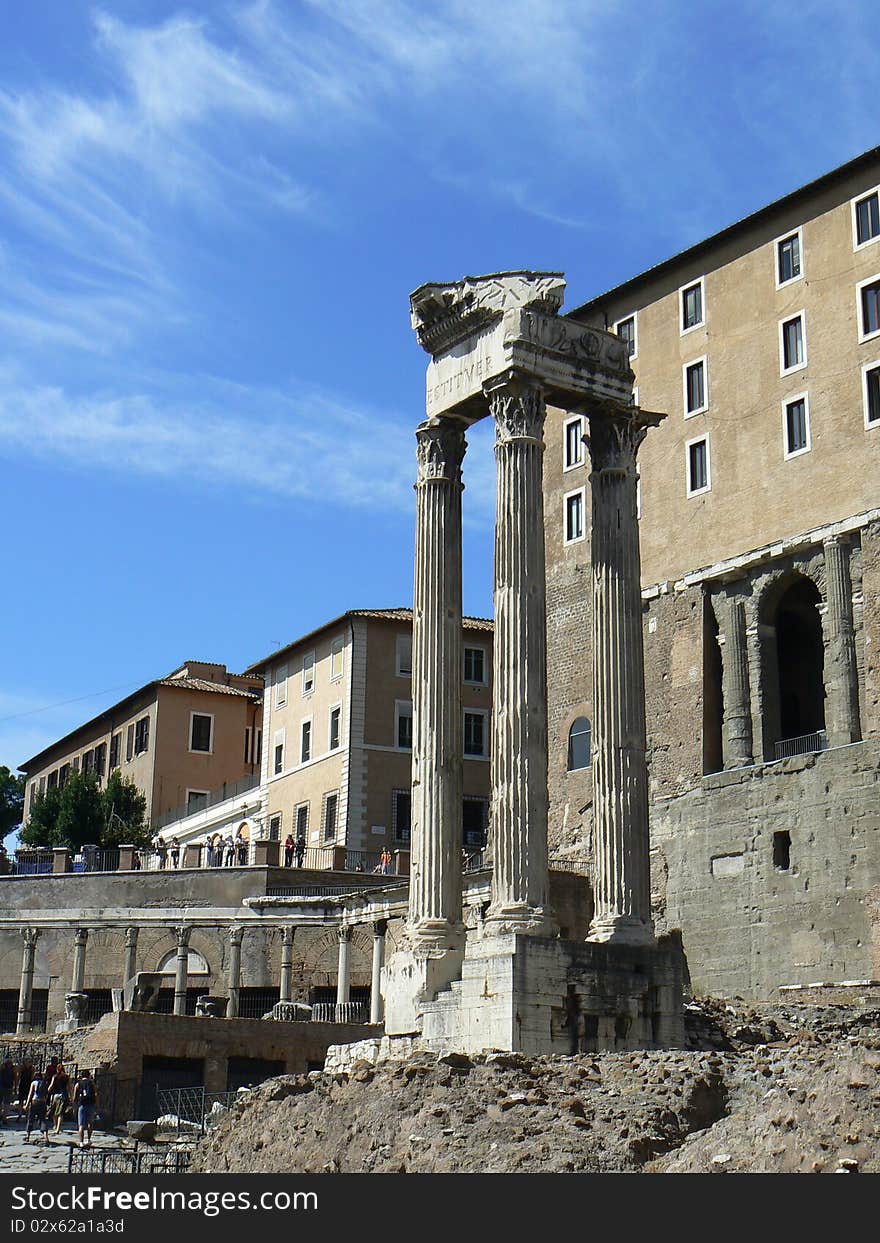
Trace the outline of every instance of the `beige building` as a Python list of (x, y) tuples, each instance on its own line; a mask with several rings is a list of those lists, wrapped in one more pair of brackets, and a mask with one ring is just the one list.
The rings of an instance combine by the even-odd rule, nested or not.
[[(351, 610), (248, 669), (265, 677), (263, 712), (265, 742), (262, 771), (264, 828), (273, 839), (300, 838), (311, 848), (345, 846), (356, 862), (359, 851), (367, 867), (383, 849), (408, 849), (410, 830), (412, 721), (411, 655), (412, 651), (412, 613), (410, 609)], [(492, 643), (492, 621), (465, 617), (462, 680), (464, 758), (463, 845), (476, 850), (483, 845), (488, 818)]]
[(24, 824), (37, 794), (55, 786), (63, 786), (72, 771), (94, 772), (102, 782), (116, 769), (137, 785), (146, 797), (148, 821), (155, 826), (206, 803), (223, 785), (258, 783), (261, 754), (262, 679), (257, 673), (232, 674), (222, 665), (189, 661), (165, 677), (149, 683), (22, 764), (27, 777)]
[[(571, 320), (613, 329), (628, 342), (638, 406), (667, 415), (647, 436), (639, 454), (639, 505), (656, 915), (660, 926), (681, 928), (695, 982), (707, 989), (769, 995), (779, 984), (875, 977), (880, 969), (880, 856), (873, 793), (880, 729), (880, 524), (880, 149), (876, 149), (571, 312)], [(591, 854), (590, 724), (592, 713), (589, 459), (579, 415), (548, 414), (544, 473), (548, 608), (551, 843), (574, 853)]]

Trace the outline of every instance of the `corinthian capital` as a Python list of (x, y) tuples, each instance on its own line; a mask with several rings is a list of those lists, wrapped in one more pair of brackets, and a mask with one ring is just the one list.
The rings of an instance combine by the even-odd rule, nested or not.
[(589, 435), (584, 438), (589, 450), (594, 471), (618, 471), (622, 473), (635, 473), (637, 453), (649, 427), (659, 425), (660, 417), (635, 408), (624, 411), (604, 410), (589, 415)]
[(35, 948), (41, 931), (39, 928), (31, 927), (25, 927), (20, 929), (21, 935), (27, 948), (31, 949)]
[(182, 925), (175, 928), (175, 932), (178, 948), (188, 948), (192, 929), (190, 926)]
[(490, 412), (495, 423), (496, 446), (515, 440), (527, 440), (542, 444), (543, 428), (546, 410), (543, 388), (532, 381), (510, 374), (501, 382), (484, 389), (489, 401)]
[(466, 448), (464, 433), (460, 424), (450, 419), (437, 419), (420, 425), (416, 430), (418, 471), (417, 485), (430, 481), (445, 481), (461, 486), (461, 468)]
[(230, 945), (234, 947), (240, 947), (242, 943), (244, 932), (243, 926), (231, 926), (228, 935)]

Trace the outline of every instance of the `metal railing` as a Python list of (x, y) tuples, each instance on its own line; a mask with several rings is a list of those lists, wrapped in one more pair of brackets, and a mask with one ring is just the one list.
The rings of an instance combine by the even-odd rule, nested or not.
[(274, 897), (314, 897), (335, 896), (367, 889), (381, 888), (380, 884), (361, 881), (328, 885), (308, 883), (274, 886), (267, 886), (267, 896)]
[(242, 1089), (209, 1092), (202, 1086), (164, 1089), (156, 1087), (156, 1101), (157, 1117), (166, 1121), (175, 1130), (197, 1129), (202, 1135), (214, 1125), (238, 1098)]
[(798, 755), (820, 752), (827, 749), (827, 736), (825, 730), (815, 731), (815, 732), (791, 738), (779, 740), (775, 744), (775, 759), (780, 759)]
[(115, 871), (119, 870), (120, 853), (119, 848), (99, 848), (89, 846), (74, 854), (72, 860), (72, 871), (82, 873), (93, 873)]
[(53, 853), (51, 849), (46, 850), (36, 849), (17, 850), (15, 856), (10, 862), (10, 873), (14, 875), (28, 875), (51, 874), (53, 870)]
[(182, 1174), (188, 1171), (191, 1155), (188, 1149), (178, 1147), (161, 1149), (141, 1149), (136, 1142), (133, 1148), (108, 1148), (82, 1149), (72, 1143), (69, 1147), (68, 1158), (68, 1174), (133, 1174), (137, 1175)]
[(196, 807), (188, 803), (163, 813), (156, 821), (155, 828), (159, 829), (169, 824), (196, 814), (206, 809), (254, 789), (260, 782), (260, 773), (254, 773), (233, 782), (226, 783), (204, 796)]
[(29, 1062), (36, 1067), (44, 1067), (53, 1057), (63, 1062), (63, 1041), (46, 1040), (42, 1041), (20, 1040), (9, 1040), (0, 1044), (0, 1061), (11, 1060), (16, 1065), (20, 1065), (25, 1062)]

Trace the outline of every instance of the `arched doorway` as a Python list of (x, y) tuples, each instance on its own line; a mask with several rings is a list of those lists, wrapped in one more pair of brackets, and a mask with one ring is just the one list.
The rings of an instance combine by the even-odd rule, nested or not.
[(819, 613), (820, 595), (814, 581), (799, 575), (780, 593), (772, 615), (772, 624), (775, 635), (775, 717), (778, 724), (775, 730), (775, 754), (795, 753), (799, 750), (813, 750), (814, 746), (792, 747), (784, 745), (794, 739), (806, 739), (825, 730), (824, 650), (821, 618)]

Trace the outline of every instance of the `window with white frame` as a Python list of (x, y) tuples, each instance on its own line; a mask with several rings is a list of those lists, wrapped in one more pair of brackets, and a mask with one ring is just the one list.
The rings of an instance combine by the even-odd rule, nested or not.
[(880, 425), (880, 361), (868, 364), (863, 368), (864, 384), (865, 420), (867, 426)]
[(707, 359), (705, 356), (683, 366), (683, 382), (685, 417), (704, 412), (708, 407)]
[(880, 275), (871, 278), (857, 285), (859, 321), (859, 340), (864, 341), (880, 334)]
[(802, 269), (802, 231), (798, 229), (792, 233), (777, 240), (775, 245), (776, 259), (776, 285), (778, 289), (801, 278), (803, 274)]
[(464, 715), (464, 755), (468, 757), (485, 757), (488, 753), (488, 730), (487, 725), (488, 715), (485, 711), (465, 710)]
[(395, 745), (398, 750), (411, 750), (413, 739), (413, 706), (411, 702), (395, 701)]
[(269, 822), (269, 838), (276, 841), (280, 840), (282, 825), (282, 812), (271, 816)]
[(309, 812), (310, 804), (306, 802), (296, 806), (295, 811), (295, 838), (305, 841), (307, 837), (309, 824)]
[(285, 705), (287, 701), (287, 689), (288, 669), (288, 665), (283, 665), (276, 670), (275, 679), (275, 707), (279, 708)]
[(581, 465), (584, 459), (583, 432), (583, 418), (579, 416), (567, 421), (564, 425), (564, 470), (569, 470)]
[(708, 436), (686, 442), (687, 496), (693, 496), (707, 492), (711, 486), (709, 450)]
[(330, 678), (331, 682), (335, 682), (341, 679), (343, 675), (344, 665), (344, 640), (341, 636), (334, 639), (331, 643), (330, 656)]
[(681, 333), (684, 334), (704, 324), (704, 301), (703, 278), (699, 280), (680, 289), (680, 311)]
[(338, 791), (324, 793), (323, 800), (322, 818), (323, 826), (323, 837), (325, 841), (335, 839), (337, 829)]
[(585, 489), (581, 488), (564, 496), (564, 543), (568, 545), (583, 540), (585, 536), (584, 510), (585, 504)]
[(485, 647), (464, 646), (464, 682), (476, 685), (487, 685), (486, 668), (487, 664)]
[(412, 671), (412, 634), (399, 634), (396, 638), (396, 675), (402, 677), (411, 677)]
[(331, 708), (329, 716), (329, 730), (328, 749), (332, 751), (339, 748), (340, 744), (341, 728), (341, 706), (337, 705)]
[(796, 314), (779, 322), (780, 374), (785, 375), (805, 367), (807, 362), (805, 319), (805, 313), (801, 311)]
[(192, 712), (190, 716), (190, 742), (189, 751), (194, 752), (210, 753), (212, 749), (214, 716), (210, 714), (203, 714)]
[(186, 810), (187, 814), (191, 814), (207, 807), (209, 791), (187, 789)]
[(301, 722), (301, 746), (300, 763), (306, 763), (311, 759), (312, 747), (312, 723), (311, 719), (307, 719)]
[(310, 694), (314, 690), (315, 680), (315, 652), (310, 652), (303, 656), (302, 677), (302, 693), (304, 696)]
[(637, 318), (635, 314), (615, 322), (614, 329), (617, 336), (625, 343), (627, 355), (630, 360), (637, 358)]
[(880, 186), (853, 201), (853, 216), (854, 248), (858, 249), (875, 241), (880, 237)]
[(810, 435), (808, 394), (801, 394), (783, 403), (784, 458), (788, 459), (808, 452), (811, 446)]
[(276, 775), (282, 773), (284, 766), (285, 732), (283, 729), (275, 732), (273, 740), (273, 771)]

